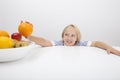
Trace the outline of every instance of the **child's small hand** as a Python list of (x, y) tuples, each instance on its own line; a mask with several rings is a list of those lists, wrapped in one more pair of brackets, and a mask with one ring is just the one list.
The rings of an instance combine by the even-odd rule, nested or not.
[(114, 54), (120, 56), (120, 51), (113, 48), (109, 49), (106, 50), (108, 54)]
[[(33, 24), (27, 21), (24, 22), (27, 23), (31, 25), (33, 28)], [(20, 24), (23, 23), (22, 19), (20, 23)]]
[(33, 28), (33, 24), (27, 21), (24, 22), (27, 23), (31, 25)]

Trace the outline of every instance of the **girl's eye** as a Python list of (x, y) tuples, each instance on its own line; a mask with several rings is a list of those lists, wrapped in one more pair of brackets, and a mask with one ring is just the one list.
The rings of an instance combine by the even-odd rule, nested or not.
[(71, 37), (75, 37), (74, 33), (73, 35), (72, 33)]
[(68, 34), (65, 34), (65, 36), (68, 36)]

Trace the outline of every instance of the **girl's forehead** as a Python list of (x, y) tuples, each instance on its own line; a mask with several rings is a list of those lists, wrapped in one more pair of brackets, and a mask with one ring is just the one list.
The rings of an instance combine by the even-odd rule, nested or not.
[(74, 27), (70, 27), (66, 28), (65, 32), (70, 32), (73, 33), (71, 32), (76, 33), (76, 31)]

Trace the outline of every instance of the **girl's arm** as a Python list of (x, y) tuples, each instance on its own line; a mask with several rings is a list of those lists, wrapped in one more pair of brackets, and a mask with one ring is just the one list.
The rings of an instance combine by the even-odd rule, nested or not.
[(35, 43), (40, 45), (44, 47), (51, 46), (52, 46), (52, 43), (50, 41), (40, 37), (32, 36), (28, 36), (27, 39), (32, 41), (35, 42)]
[(120, 56), (120, 51), (117, 50), (106, 44), (102, 42), (96, 41), (92, 42), (92, 45), (91, 46), (97, 47), (102, 49), (107, 50), (108, 53), (110, 53)]

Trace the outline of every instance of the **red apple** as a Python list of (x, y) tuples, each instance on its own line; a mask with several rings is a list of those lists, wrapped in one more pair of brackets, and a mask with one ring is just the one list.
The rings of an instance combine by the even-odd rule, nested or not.
[(20, 41), (22, 38), (21, 34), (17, 32), (11, 34), (11, 38), (16, 40)]

